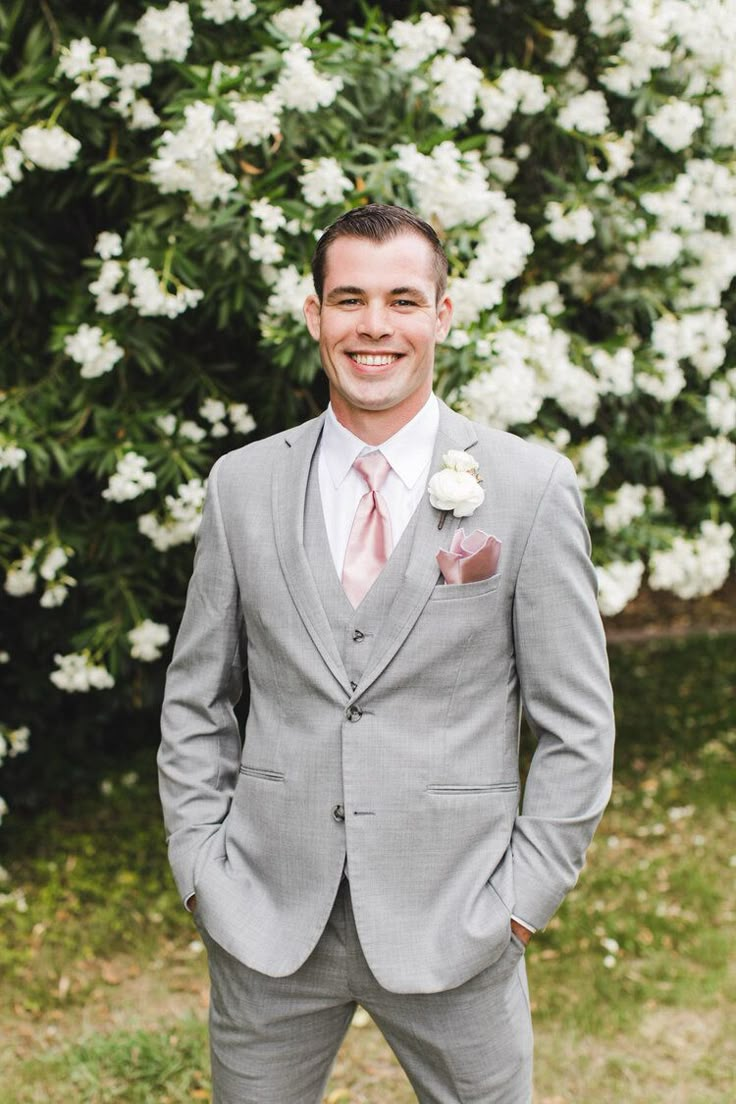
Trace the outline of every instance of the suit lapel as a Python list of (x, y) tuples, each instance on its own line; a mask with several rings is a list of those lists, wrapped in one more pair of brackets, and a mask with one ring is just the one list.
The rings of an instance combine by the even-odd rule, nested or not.
[[(390, 612), (376, 640), (369, 664), (359, 684), (358, 692), (362, 693), (382, 672), (404, 642), (437, 584), (439, 575), (436, 553), (441, 548), (449, 548), (454, 533), (462, 522), (451, 514), (447, 514), (442, 530), (438, 528), (441, 515), (430, 503), (426, 493), (418, 507), (409, 560), (405, 576), (398, 589)], [(440, 422), (430, 469), (430, 476), (441, 468), (443, 454), (450, 449), (468, 450), (476, 443), (477, 437), (473, 424), (440, 401)]]
[(321, 433), (324, 415), (289, 433), (284, 439), (284, 455), (281, 463), (276, 466), (273, 479), (272, 510), (277, 551), (284, 576), (294, 604), (321, 656), (338, 681), (350, 694), (350, 681), (336, 645), (329, 621), (319, 595), (304, 547), (304, 514), (306, 491), (313, 456)]

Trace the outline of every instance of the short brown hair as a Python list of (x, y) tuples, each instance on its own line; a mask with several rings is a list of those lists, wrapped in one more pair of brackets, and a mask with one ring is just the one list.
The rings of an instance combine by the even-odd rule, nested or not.
[(312, 273), (316, 294), (322, 300), (328, 248), (338, 238), (344, 236), (363, 238), (379, 243), (392, 239), (403, 233), (409, 232), (421, 235), (429, 242), (433, 252), (435, 279), (438, 301), (447, 288), (448, 260), (441, 242), (432, 226), (407, 209), (399, 206), (373, 203), (349, 210), (332, 223), (324, 232), (318, 242), (312, 258)]

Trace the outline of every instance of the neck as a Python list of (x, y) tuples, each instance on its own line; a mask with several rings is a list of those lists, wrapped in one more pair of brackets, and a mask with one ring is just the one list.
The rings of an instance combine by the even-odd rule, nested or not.
[(416, 416), (426, 403), (431, 392), (428, 392), (409, 408), (393, 408), (373, 411), (356, 409), (346, 406), (333, 396), (331, 396), (331, 403), (336, 419), (348, 430), (367, 445), (379, 446), (397, 433)]

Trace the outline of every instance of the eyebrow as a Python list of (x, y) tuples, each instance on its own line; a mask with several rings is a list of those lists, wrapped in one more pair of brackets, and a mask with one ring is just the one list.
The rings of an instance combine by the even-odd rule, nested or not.
[[(346, 295), (365, 295), (365, 289), (356, 286), (344, 285), (332, 289), (326, 294), (326, 299), (331, 300)], [(391, 289), (388, 294), (392, 297), (402, 295), (408, 295), (414, 298), (421, 299), (426, 299), (426, 294), (418, 288), (407, 286), (402, 286)]]

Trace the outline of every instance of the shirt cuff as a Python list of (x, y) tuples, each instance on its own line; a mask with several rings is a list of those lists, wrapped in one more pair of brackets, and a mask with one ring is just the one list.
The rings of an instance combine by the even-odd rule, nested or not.
[(536, 933), (537, 929), (519, 917), (514, 914), (511, 914), (511, 919), (518, 923), (529, 931), (533, 934)]

